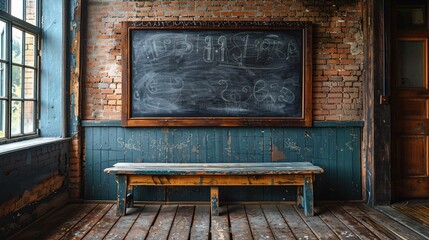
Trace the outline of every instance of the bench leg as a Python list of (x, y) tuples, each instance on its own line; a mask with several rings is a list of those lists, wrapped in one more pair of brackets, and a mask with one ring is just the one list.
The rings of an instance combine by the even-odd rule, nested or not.
[(127, 207), (129, 208), (133, 208), (134, 206), (134, 186), (130, 185), (128, 187), (128, 192), (126, 200)]
[(313, 180), (311, 174), (310, 176), (306, 176), (304, 177), (303, 196), (303, 202), (304, 212), (305, 216), (314, 216), (313, 199)]
[(116, 175), (117, 187), (118, 187), (117, 192), (117, 208), (116, 215), (119, 216), (125, 216), (126, 212), (127, 204), (127, 200), (128, 182), (127, 175)]
[(299, 208), (303, 208), (304, 205), (303, 200), (303, 186), (298, 186), (297, 189), (297, 207)]
[(219, 216), (219, 191), (218, 187), (211, 187), (210, 191), (211, 207), (211, 214), (214, 216)]

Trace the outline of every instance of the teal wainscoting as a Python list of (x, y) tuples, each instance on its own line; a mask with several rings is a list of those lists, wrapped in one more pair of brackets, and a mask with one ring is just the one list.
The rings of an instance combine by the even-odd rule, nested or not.
[[(85, 127), (85, 199), (104, 200), (111, 200), (116, 199), (116, 183), (113, 175), (103, 173), (104, 169), (118, 162), (253, 162), (280, 162), (309, 161), (324, 168), (325, 172), (315, 178), (315, 200), (362, 200), (361, 166), (360, 149), (362, 122), (315, 122), (311, 128), (160, 128), (122, 128), (118, 121), (85, 121), (81, 124)], [(289, 201), (296, 199), (296, 189), (279, 187), (228, 187), (220, 189), (221, 199), (225, 201)], [(136, 200), (167, 201), (209, 201), (209, 189), (205, 187), (138, 187), (136, 191)]]

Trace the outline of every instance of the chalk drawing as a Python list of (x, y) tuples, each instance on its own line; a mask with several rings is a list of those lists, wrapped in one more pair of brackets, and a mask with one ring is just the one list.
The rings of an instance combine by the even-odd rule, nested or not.
[(214, 49), (213, 44), (213, 37), (211, 36), (206, 36), (204, 40), (206, 44), (206, 46), (204, 48), (203, 56), (203, 60), (206, 62), (213, 62)]
[(150, 148), (157, 148), (161, 146), (162, 142), (162, 140), (160, 139), (151, 139), (150, 142)]
[(141, 39), (141, 37), (138, 37), (135, 42), (133, 42), (134, 49), (140, 49), (134, 45), (136, 44), (141, 45), (145, 51), (137, 52), (135, 53), (140, 55), (140, 56), (136, 56), (137, 60), (142, 55), (146, 55), (146, 58), (154, 61), (171, 56), (178, 56), (186, 54), (190, 54), (193, 50), (193, 46), (191, 42), (188, 41), (186, 34), (156, 34), (147, 36), (145, 39)]
[(126, 150), (134, 151), (138, 151), (141, 152), (141, 143), (138, 141), (136, 142), (132, 139), (131, 138), (126, 141), (122, 138), (117, 138), (117, 141), (120, 147)]
[(305, 158), (301, 155), (301, 152), (302, 148), (295, 142), (290, 139), (291, 138), (286, 138), (288, 139), (285, 139), (284, 143), (284, 147), (287, 149), (289, 149), (296, 152), (297, 156), (298, 156), (303, 159)]
[(353, 145), (353, 144), (357, 139), (358, 138), (357, 134), (351, 133), (350, 135), (352, 138), (352, 140), (344, 144), (348, 147), (348, 148), (351, 152), (352, 151), (354, 150)]
[(177, 144), (170, 144), (170, 148), (172, 149), (176, 149), (180, 150), (184, 149), (188, 147), (190, 142), (191, 142), (190, 138), (187, 139), (187, 140)]
[(238, 104), (237, 108), (238, 107), (242, 107), (241, 105), (248, 102), (252, 95), (252, 90), (250, 86), (238, 86), (238, 89), (234, 88), (229, 85), (229, 82), (233, 82), (231, 81), (222, 79), (218, 81), (219, 86), (220, 85), (225, 85), (225, 86), (221, 93), (221, 97), (224, 101)]

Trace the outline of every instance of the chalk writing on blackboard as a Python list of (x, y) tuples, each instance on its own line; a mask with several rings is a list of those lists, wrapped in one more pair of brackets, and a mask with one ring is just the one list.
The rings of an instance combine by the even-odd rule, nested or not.
[(298, 22), (281, 22), (275, 23), (255, 22), (123, 22), (123, 56), (124, 68), (123, 72), (124, 102), (122, 118), (125, 126), (139, 126), (140, 124), (181, 126), (212, 125), (229, 126), (283, 125), (311, 126), (311, 40), (311, 32), (308, 23)]
[(142, 116), (289, 116), (296, 117), (302, 115), (302, 35), (301, 31), (207, 31), (171, 30), (167, 32), (163, 30), (132, 31), (131, 40), (131, 59), (132, 63), (131, 74), (132, 103), (131, 116), (135, 117)]

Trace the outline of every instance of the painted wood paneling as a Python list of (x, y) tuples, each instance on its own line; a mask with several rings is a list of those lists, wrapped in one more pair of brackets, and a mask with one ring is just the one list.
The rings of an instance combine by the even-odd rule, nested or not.
[[(337, 127), (333, 125), (308, 128), (124, 128), (101, 124), (85, 126), (85, 199), (105, 199), (114, 200), (116, 193), (116, 183), (113, 176), (103, 172), (103, 169), (118, 162), (197, 162), (201, 163), (210, 162), (291, 162), (308, 161), (323, 168), (325, 172), (316, 177), (314, 193), (316, 200), (358, 200), (362, 198), (360, 150), (361, 126), (343, 126)], [(296, 189), (279, 187), (253, 187), (249, 188), (237, 187), (220, 187), (220, 197), (222, 201), (279, 201), (296, 199)], [(178, 201), (209, 201), (209, 189), (205, 187), (138, 187), (135, 194), (137, 200)]]
[(64, 93), (63, 84), (61, 77), (66, 75), (63, 64), (66, 60), (64, 55), (63, 50), (68, 48), (64, 44), (63, 28), (65, 19), (63, 19), (63, 12), (65, 1), (51, 0), (40, 1), (43, 18), (42, 31), (43, 41), (41, 41), (41, 54), (43, 57), (43, 62), (40, 66), (40, 97), (40, 123), (38, 127), (40, 128), (40, 135), (43, 137), (55, 137), (62, 136), (61, 130), (64, 128), (62, 120), (68, 113), (63, 111), (63, 105), (66, 99), (62, 97)]

